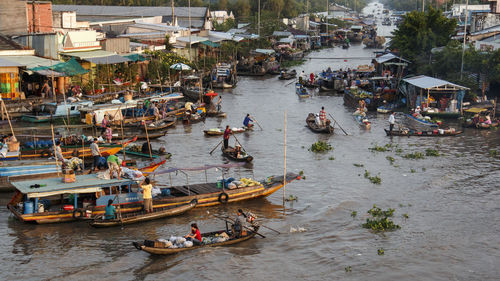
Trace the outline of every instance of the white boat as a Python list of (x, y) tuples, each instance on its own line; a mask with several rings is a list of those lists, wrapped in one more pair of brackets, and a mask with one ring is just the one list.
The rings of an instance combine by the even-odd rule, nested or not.
[(46, 103), (41, 104), (36, 111), (32, 114), (22, 115), (21, 119), (25, 121), (37, 123), (42, 122), (48, 122), (55, 119), (60, 118), (65, 118), (69, 115), (70, 116), (78, 116), (81, 110), (85, 108), (89, 108), (93, 106), (93, 101), (76, 101), (74, 102), (68, 101), (60, 103), (59, 104), (54, 102)]

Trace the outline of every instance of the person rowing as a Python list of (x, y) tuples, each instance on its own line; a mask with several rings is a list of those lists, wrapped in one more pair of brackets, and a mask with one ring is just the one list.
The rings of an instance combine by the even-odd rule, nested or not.
[(251, 128), (255, 125), (249, 122), (255, 122), (250, 116), (250, 114), (247, 114), (243, 122), (243, 125), (248, 128)]

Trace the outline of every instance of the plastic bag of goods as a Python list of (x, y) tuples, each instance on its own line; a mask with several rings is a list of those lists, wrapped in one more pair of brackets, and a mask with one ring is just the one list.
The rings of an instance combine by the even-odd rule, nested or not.
[(172, 235), (169, 239), (169, 241), (175, 244), (175, 243), (177, 239), (177, 237), (173, 236)]
[(184, 245), (184, 247), (188, 248), (193, 246), (193, 242), (191, 241), (185, 241), (183, 245)]
[(185, 242), (186, 242), (186, 239), (183, 237), (177, 237), (176, 241), (175, 241), (176, 243), (174, 244), (181, 245)]
[(236, 184), (232, 182), (233, 183), (229, 183), (228, 186), (228, 187), (230, 190), (238, 188), (237, 187), (237, 185)]
[(221, 233), (219, 236), (225, 238), (225, 239), (229, 239), (229, 235), (225, 232)]

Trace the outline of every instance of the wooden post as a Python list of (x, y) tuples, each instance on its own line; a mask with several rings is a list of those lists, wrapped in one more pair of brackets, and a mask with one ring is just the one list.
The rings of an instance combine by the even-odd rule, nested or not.
[(285, 125), (284, 134), (285, 132), (284, 141), (285, 139), (284, 145), (285, 143), (284, 152), (284, 168), (283, 185), (283, 206), (285, 206), (285, 201), (286, 183), (286, 161), (287, 143), (287, 138), (286, 140), (287, 134), (287, 111), (285, 111)]
[[(85, 145), (83, 137), (82, 138), (82, 154), (83, 156), (83, 152), (85, 149)], [(85, 168), (85, 157), (82, 157), (82, 161), (83, 169)]]
[(121, 126), (122, 144), (123, 158), (123, 162), (125, 162), (126, 153), (125, 152), (124, 136), (123, 123), (123, 117), (120, 124)]
[(150, 158), (152, 158), (152, 153), (150, 143), (148, 132), (146, 121), (144, 119), (144, 124), (147, 140), (148, 147)]
[(14, 138), (15, 138), (15, 134), (11, 123), (10, 117), (8, 113), (8, 111), (3, 100), (4, 99), (1, 99), (2, 107), (4, 110), (7, 117), (8, 122), (11, 130), (11, 132)]
[[(57, 169), (57, 175), (60, 176), (59, 170), (60, 172), (59, 166), (56, 150), (56, 146), (54, 134), (53, 125), (51, 122), (51, 129), (53, 145), (54, 155), (56, 163)], [(61, 161), (64, 161), (62, 158)]]

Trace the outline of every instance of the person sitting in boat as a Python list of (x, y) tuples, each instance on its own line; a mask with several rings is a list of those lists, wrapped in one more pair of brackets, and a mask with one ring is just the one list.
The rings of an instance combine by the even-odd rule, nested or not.
[(319, 115), (319, 113), (316, 113), (315, 116), (315, 123), (317, 126), (321, 126), (321, 121)]
[(254, 126), (254, 125), (249, 122), (255, 122), (253, 121), (255, 120), (251, 119), (250, 114), (247, 114), (245, 118), (244, 117), (243, 125), (246, 127), (250, 128)]
[(153, 115), (155, 117), (155, 121), (158, 121), (160, 118), (160, 113), (158, 107), (156, 103), (152, 103)]
[(104, 218), (107, 219), (116, 219), (116, 210), (114, 206), (112, 205), (113, 201), (114, 200), (110, 199), (109, 198), (107, 206), (105, 208), (105, 213)]
[(304, 83), (306, 78), (306, 75), (303, 69), (299, 77), (299, 83), (302, 84)]
[(193, 111), (193, 107), (192, 109), (193, 103), (191, 102), (186, 102), (185, 105), (186, 112), (192, 113)]
[(196, 223), (192, 223), (191, 226), (191, 232), (185, 236), (186, 240), (191, 241), (192, 241), (195, 246), (201, 245), (201, 239), (202, 241), (201, 234), (201, 233)]
[(473, 117), (472, 121), (473, 125), (476, 125), (480, 123), (480, 117), (478, 113), (476, 113)]
[(57, 161), (61, 161), (63, 164), (63, 165), (65, 164), (65, 160), (63, 155), (62, 152), (61, 146), (61, 142), (58, 140), (57, 142), (56, 140), (56, 145), (54, 150), (53, 151), (53, 152), (57, 159)]
[(487, 115), (486, 118), (486, 120), (482, 123), (486, 125), (491, 125), (492, 123), (490, 115)]
[(152, 151), (150, 142), (148, 146), (148, 142), (144, 142), (141, 148), (141, 152), (145, 154), (149, 154), (150, 152), (151, 151)]
[(236, 144), (234, 153), (236, 158), (241, 158), (242, 156), (241, 146), (237, 145)]
[(120, 168), (121, 163), (121, 159), (120, 159), (115, 155), (109, 155), (107, 158), (107, 162), (110, 174), (109, 175), (110, 179), (114, 178), (113, 175), (116, 170), (117, 173), (117, 179), (120, 180), (121, 178), (121, 166)]
[(111, 126), (107, 126), (105, 130), (105, 135), (106, 141), (107, 143), (111, 143), (112, 141), (112, 131)]

